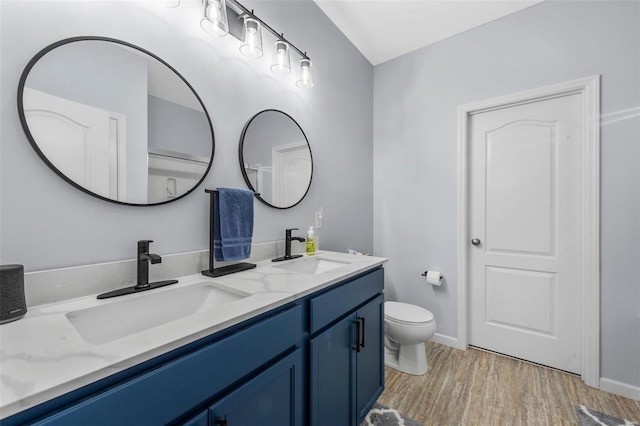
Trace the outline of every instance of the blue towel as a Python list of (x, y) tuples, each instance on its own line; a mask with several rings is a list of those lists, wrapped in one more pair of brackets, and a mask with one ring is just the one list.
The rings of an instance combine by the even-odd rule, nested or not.
[(245, 259), (250, 256), (253, 230), (253, 203), (254, 193), (250, 190), (226, 188), (218, 188), (218, 195), (213, 200), (217, 205), (213, 206), (214, 210), (214, 256), (217, 261), (235, 261)]

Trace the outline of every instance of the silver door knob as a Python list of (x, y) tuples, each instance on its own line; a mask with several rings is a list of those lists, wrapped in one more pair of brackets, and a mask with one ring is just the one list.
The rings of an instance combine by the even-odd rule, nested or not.
[(481, 244), (481, 243), (480, 239), (476, 238), (474, 238), (471, 240), (471, 244), (475, 246), (477, 246)]

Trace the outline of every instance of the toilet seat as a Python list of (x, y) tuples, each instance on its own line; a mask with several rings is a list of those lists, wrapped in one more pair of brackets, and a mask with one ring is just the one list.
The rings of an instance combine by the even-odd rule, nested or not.
[(399, 302), (387, 301), (384, 305), (384, 314), (385, 320), (400, 324), (411, 325), (415, 325), (426, 324), (434, 321), (434, 317), (431, 312), (421, 307), (415, 305)]

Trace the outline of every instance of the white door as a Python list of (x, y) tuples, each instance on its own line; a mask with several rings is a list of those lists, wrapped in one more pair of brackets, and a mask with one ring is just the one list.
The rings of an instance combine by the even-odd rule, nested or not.
[(277, 206), (286, 206), (294, 204), (301, 200), (308, 188), (311, 176), (311, 157), (307, 142), (302, 142), (277, 146), (273, 148), (273, 166), (274, 170), (273, 189), (274, 200)]
[(114, 140), (121, 133), (115, 128), (109, 112), (101, 109), (75, 102), (32, 89), (24, 88), (24, 109), (29, 128), (40, 149), (50, 162), (66, 176), (79, 185), (101, 196), (114, 198), (118, 196), (117, 188), (118, 180), (112, 177), (118, 173), (118, 152), (113, 150), (111, 146), (119, 146)]
[(469, 344), (574, 373), (581, 372), (581, 333), (580, 314), (581, 292), (580, 261), (581, 239), (580, 189), (581, 179), (581, 97), (578, 93), (559, 97), (491, 110), (471, 115), (469, 125), (469, 234), (475, 241), (468, 241), (470, 312)]

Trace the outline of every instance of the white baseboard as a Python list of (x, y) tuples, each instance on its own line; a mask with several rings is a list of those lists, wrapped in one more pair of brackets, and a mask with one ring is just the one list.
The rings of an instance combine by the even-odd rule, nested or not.
[(431, 339), (433, 342), (445, 345), (459, 349), (464, 350), (467, 348), (465, 347), (461, 347), (461, 345), (458, 339), (454, 337), (449, 336), (438, 333), (435, 333), (435, 334)]
[(640, 387), (628, 384), (610, 379), (604, 378), (600, 378), (600, 390), (606, 391), (612, 393), (632, 399), (640, 401)]

